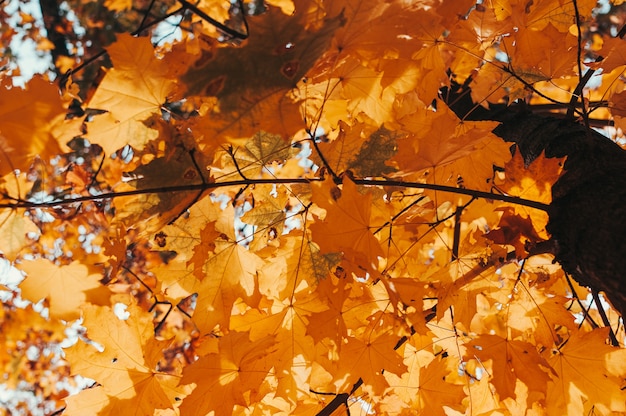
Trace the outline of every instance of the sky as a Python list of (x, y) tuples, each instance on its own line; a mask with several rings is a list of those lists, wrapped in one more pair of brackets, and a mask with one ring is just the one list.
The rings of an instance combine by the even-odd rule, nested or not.
[[(10, 45), (12, 51), (17, 57), (18, 61), (17, 65), (20, 67), (21, 75), (13, 78), (13, 84), (17, 86), (22, 86), (37, 73), (42, 73), (50, 68), (51, 62), (51, 57), (49, 53), (43, 53), (36, 50), (37, 44), (33, 40), (26, 36), (15, 36)], [(10, 15), (15, 16), (12, 22), (17, 23), (19, 20), (19, 9), (31, 15), (36, 19), (35, 22), (41, 22), (42, 19), (41, 10), (37, 1), (28, 0), (20, 2), (19, 0), (8, 0), (3, 6), (6, 12)], [(16, 28), (20, 35), (24, 33), (24, 29)]]

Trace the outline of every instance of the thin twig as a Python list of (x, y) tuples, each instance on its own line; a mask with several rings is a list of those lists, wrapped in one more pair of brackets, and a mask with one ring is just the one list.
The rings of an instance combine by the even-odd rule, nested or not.
[(426, 197), (422, 195), (417, 199), (405, 207), (396, 214), (389, 220), (382, 225), (374, 231), (373, 232), (374, 236), (378, 233), (384, 228), (389, 225), (390, 225), (398, 218), (414, 206), (426, 198)]
[(240, 168), (235, 156), (235, 153), (232, 146), (229, 146), (226, 150), (226, 151), (231, 157), (232, 161), (235, 166), (237, 172), (244, 180), (248, 180), (248, 179), (244, 174)]
[(308, 131), (309, 139), (313, 146), (320, 159), (323, 166), (328, 172), (332, 177), (336, 184), (341, 182), (339, 177), (329, 164), (324, 155), (321, 151), (315, 139), (315, 137), (311, 131)]
[(453, 243), (451, 257), (451, 261), (457, 260), (459, 256), (460, 239), (461, 227), (461, 221), (462, 213), (464, 209), (464, 206), (457, 206), (455, 213), (455, 221), (453, 237)]
[[(198, 191), (198, 192), (192, 201), (186, 205), (184, 209), (180, 211), (181, 212), (168, 223), (172, 224), (181, 216), (194, 205), (195, 205), (203, 194), (205, 189), (203, 189)], [(195, 168), (197, 172), (201, 179), (202, 184), (206, 186), (206, 181), (203, 173), (195, 158), (195, 149), (191, 149), (189, 152), (190, 157)]]
[[(590, 129), (587, 111), (582, 93), (582, 90), (586, 84), (587, 80), (583, 81), (583, 80), (587, 74), (583, 74), (582, 60), (583, 56), (582, 34), (581, 23), (577, 0), (572, 0), (573, 8), (574, 6), (575, 19), (577, 30), (577, 65), (579, 80), (576, 90), (580, 89), (578, 96), (580, 102), (582, 118), (587, 129)], [(571, 107), (568, 111), (568, 115), (574, 111)], [(576, 93), (572, 98), (577, 97)]]
[[(565, 273), (565, 277), (574, 298), (583, 312), (584, 313), (583, 320), (587, 320), (593, 329), (599, 328), (599, 326), (589, 314), (588, 312), (588, 308), (583, 305), (575, 289), (568, 273)], [(572, 307), (570, 306), (568, 309)], [(582, 327), (582, 321), (581, 324)]]
[(186, 0), (178, 0), (181, 5), (186, 9), (190, 10), (204, 20), (217, 28), (223, 32), (229, 35), (233, 38), (243, 40), (249, 37), (248, 29), (248, 25), (245, 16), (245, 11), (240, 0), (239, 3), (243, 21), (246, 32), (242, 33), (227, 26), (219, 22), (211, 17), (196, 6)]
[(609, 328), (609, 338), (613, 346), (619, 347), (619, 343), (609, 321), (599, 296), (598, 291), (592, 289), (592, 296), (600, 315), (604, 325)]
[[(59, 77), (59, 84), (62, 89), (70, 77), (70, 76), (81, 71), (86, 67), (90, 65), (97, 60), (108, 53), (106, 49), (102, 49), (94, 55), (85, 60), (76, 67), (67, 71), (63, 76)], [(142, 32), (150, 27), (158, 24), (164, 21), (170, 17), (175, 15), (186, 9), (182, 7), (171, 12), (156, 20), (149, 23), (144, 26), (140, 26), (138, 29), (131, 33), (132, 36), (136, 36)]]
[[(363, 383), (363, 379), (359, 378), (352, 388), (350, 393), (345, 393), (337, 394), (334, 399), (325, 406), (321, 411), (316, 414), (316, 416), (331, 416), (335, 410), (337, 410), (340, 406), (345, 405), (347, 414), (350, 415), (348, 400), (356, 391)], [(332, 395), (332, 393), (320, 393), (310, 389), (310, 392), (317, 394), (328, 395)]]

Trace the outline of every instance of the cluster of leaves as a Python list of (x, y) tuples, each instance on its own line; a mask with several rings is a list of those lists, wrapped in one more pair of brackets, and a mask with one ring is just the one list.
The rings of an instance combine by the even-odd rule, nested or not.
[[(147, 35), (151, 19), (180, 16), (180, 38), (155, 48), (148, 37), (106, 33), (108, 65), (88, 88), (78, 70), (58, 79), (59, 86), (35, 77), (24, 89), (8, 89), (0, 98), (0, 242), (6, 267), (25, 275), (4, 302), (1, 337), (9, 347), (0, 360), (11, 380), (28, 375), (44, 403), (68, 415), (330, 414), (352, 408), (368, 413), (453, 415), (468, 414), (626, 414), (626, 350), (607, 343), (609, 331), (619, 340), (625, 333), (616, 313), (585, 303), (587, 290), (569, 279), (549, 254), (532, 255), (532, 247), (550, 237), (545, 229), (551, 186), (560, 176), (563, 161), (538, 157), (530, 166), (493, 132), (497, 122), (460, 120), (438, 95), (451, 78), (471, 83), (474, 102), (486, 104), (526, 99), (534, 108), (561, 108), (585, 118), (625, 123), (623, 41), (596, 29), (593, 0), (496, 1), (275, 1), (231, 4), (220, 1), (150, 3), (110, 0), (67, 3), (94, 29), (113, 16)], [(63, 330), (79, 321), (84, 329), (77, 341), (52, 360), (44, 349), (63, 340)], [(94, 380), (92, 387), (71, 396), (49, 377), (77, 375)], [(45, 306), (45, 317), (13, 305), (19, 297)], [(598, 79), (597, 88), (584, 88), (583, 58)], [(107, 8), (105, 21), (89, 11)]]

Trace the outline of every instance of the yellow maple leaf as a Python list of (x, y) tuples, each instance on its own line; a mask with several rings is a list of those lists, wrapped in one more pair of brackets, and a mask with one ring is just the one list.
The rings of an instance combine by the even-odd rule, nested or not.
[(265, 303), (269, 306), (262, 311), (252, 309), (242, 315), (236, 315), (231, 318), (231, 330), (249, 332), (251, 342), (271, 335), (275, 338), (276, 346), (275, 350), (269, 357), (274, 366), (274, 373), (278, 381), (276, 395), (289, 400), (291, 392), (298, 388), (297, 378), (300, 377), (306, 380), (308, 375), (304, 368), (316, 360), (317, 352), (312, 338), (306, 334), (309, 322), (308, 318), (312, 312), (326, 309), (325, 301), (314, 293), (310, 293), (310, 289), (303, 285), (301, 290), (283, 300), (279, 299)]
[(276, 246), (283, 232), (286, 216), (285, 212), (289, 196), (287, 189), (283, 186), (276, 186), (275, 188), (271, 185), (263, 185), (255, 188), (252, 192), (254, 199), (254, 206), (251, 210), (246, 212), (242, 217), (243, 222), (256, 226), (252, 241), (249, 248), (255, 252), (269, 245)]
[(183, 373), (182, 384), (196, 383), (196, 388), (184, 399), (180, 408), (181, 414), (207, 414), (212, 411), (216, 414), (231, 414), (235, 405), (249, 406), (250, 393), (260, 388), (262, 382), (273, 365), (267, 358), (275, 346), (274, 336), (267, 336), (254, 341), (250, 340), (247, 333), (232, 331), (219, 339), (219, 353), (211, 353), (202, 357), (198, 361), (186, 367)]
[(216, 173), (216, 181), (229, 180), (236, 178), (240, 179), (242, 175), (249, 179), (253, 179), (261, 176), (270, 174), (269, 166), (274, 162), (282, 164), (294, 154), (291, 144), (284, 140), (283, 136), (267, 133), (263, 131), (258, 131), (249, 139), (245, 141), (242, 145), (234, 147), (231, 151), (224, 151), (220, 153), (220, 161), (223, 166), (223, 174)]
[(319, 282), (328, 277), (331, 270), (342, 259), (339, 253), (321, 254), (319, 248), (303, 234), (292, 232), (288, 235), (281, 237), (280, 245), (271, 257), (264, 259), (265, 263), (258, 273), (258, 289), (261, 293), (269, 298), (282, 299), (291, 296), (297, 287), (315, 287)]
[[(548, 21), (546, 27), (541, 30), (522, 29), (510, 38), (503, 39), (504, 48), (509, 53), (514, 72), (532, 84), (538, 81), (556, 78), (566, 75), (571, 76), (574, 70), (574, 63), (576, 59), (576, 37), (567, 32), (563, 33), (558, 31), (552, 21)], [(509, 87), (513, 87), (519, 80), (510, 79)], [(520, 90), (526, 89), (524, 85), (519, 85)], [(536, 47), (542, 45), (541, 49)]]
[[(93, 345), (80, 341), (71, 347), (65, 350), (67, 359), (71, 364), (73, 373), (94, 379), (102, 385), (102, 391), (98, 394), (99, 400), (108, 400), (101, 407), (109, 414), (130, 415), (135, 416), (152, 413), (157, 409), (175, 408), (190, 389), (178, 386), (180, 376), (159, 372), (156, 365), (162, 357), (162, 351), (171, 343), (167, 341), (157, 341), (154, 337), (154, 328), (151, 315), (134, 305), (128, 307), (129, 318), (125, 320), (118, 318), (111, 308), (88, 305), (83, 308), (83, 323), (88, 329), (87, 336), (102, 347), (102, 352)], [(82, 400), (81, 395), (85, 394), (84, 402), (88, 403), (97, 394), (86, 390), (73, 400)]]
[(80, 317), (80, 307), (86, 302), (91, 302), (97, 304), (103, 304), (107, 302), (110, 295), (110, 291), (99, 283), (102, 277), (100, 273), (93, 273), (86, 266), (76, 262), (66, 266), (58, 266), (46, 259), (37, 259), (30, 261), (25, 261), (20, 265), (21, 269), (27, 273), (27, 277), (20, 285), (23, 297), (33, 302), (37, 302), (44, 298), (49, 300), (50, 316), (70, 321)]
[(547, 0), (530, 5), (525, 10), (525, 21), (522, 27), (534, 30), (544, 30), (548, 24), (552, 24), (561, 32), (567, 32), (575, 23), (574, 17), (577, 12), (581, 19), (590, 18), (593, 9), (598, 3), (594, 0), (583, 0), (574, 2), (559, 0)]
[(104, 4), (109, 10), (119, 12), (129, 9), (132, 7), (132, 0), (105, 0)]
[(200, 269), (204, 278), (201, 283), (194, 284), (198, 297), (195, 311), (193, 318), (199, 329), (206, 333), (210, 333), (216, 325), (227, 326), (228, 319), (233, 303), (239, 298), (246, 299), (253, 295), (256, 285), (256, 277), (257, 269), (261, 267), (262, 263), (261, 259), (256, 255), (235, 242), (217, 240), (214, 254), (208, 255), (204, 264)]
[(22, 212), (7, 209), (0, 213), (0, 240), (1, 242), (0, 249), (5, 257), (12, 259), (16, 256), (18, 252), (28, 244), (27, 235), (29, 233), (39, 234), (39, 228)]
[(129, 35), (120, 35), (117, 42), (108, 48), (108, 52), (113, 62), (114, 68), (108, 70), (105, 77), (88, 104), (90, 108), (106, 110), (107, 114), (95, 117), (93, 122), (88, 124), (88, 139), (102, 147), (106, 153), (110, 154), (128, 144), (141, 150), (146, 142), (156, 137), (156, 131), (151, 132), (141, 122), (153, 114), (160, 114), (160, 108), (165, 102), (168, 95), (175, 86), (175, 82), (167, 77), (168, 69), (164, 62), (156, 59), (153, 48), (148, 38), (134, 38)]

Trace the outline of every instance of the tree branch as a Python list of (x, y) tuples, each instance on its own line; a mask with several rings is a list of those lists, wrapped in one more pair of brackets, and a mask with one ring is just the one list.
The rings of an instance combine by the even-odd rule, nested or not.
[[(333, 400), (324, 407), (321, 411), (316, 414), (316, 416), (331, 416), (335, 410), (337, 410), (342, 404), (346, 407), (348, 416), (350, 414), (349, 409), (348, 400), (351, 395), (363, 384), (363, 379), (359, 378), (352, 388), (350, 393), (345, 393), (337, 394)], [(318, 394), (323, 394), (325, 393), (320, 393), (310, 390), (312, 392)]]
[[(264, 178), (262, 179), (243, 179), (221, 182), (211, 182), (187, 185), (181, 185), (158, 187), (117, 192), (109, 192), (98, 195), (89, 195), (50, 201), (40, 202), (18, 199), (14, 202), (8, 203), (0, 203), (0, 209), (39, 208), (51, 208), (70, 205), (78, 203), (109, 199), (128, 196), (151, 194), (203, 191), (226, 187), (265, 184), (305, 184), (322, 181), (322, 178)], [(467, 195), (472, 197), (505, 202), (545, 211), (549, 210), (549, 204), (517, 197), (464, 188), (459, 188), (450, 186), (416, 182), (406, 182), (395, 180), (373, 179), (354, 179), (353, 182), (358, 185), (369, 186), (394, 187), (417, 189), (424, 189), (462, 195)]]

